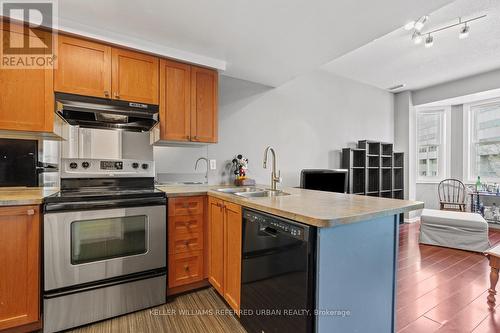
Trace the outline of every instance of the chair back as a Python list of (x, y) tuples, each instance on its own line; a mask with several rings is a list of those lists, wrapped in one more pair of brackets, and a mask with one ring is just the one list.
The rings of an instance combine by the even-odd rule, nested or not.
[(438, 190), (439, 197), (441, 209), (446, 210), (458, 210), (465, 211), (466, 189), (465, 185), (459, 180), (455, 179), (445, 179), (439, 183)]

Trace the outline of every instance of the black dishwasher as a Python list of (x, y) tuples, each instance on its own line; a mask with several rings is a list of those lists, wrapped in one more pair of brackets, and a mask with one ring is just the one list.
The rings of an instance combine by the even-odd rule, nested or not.
[(313, 332), (314, 325), (315, 277), (315, 250), (316, 228), (269, 214), (246, 209), (243, 212), (242, 284), (241, 289), (241, 323), (249, 333)]

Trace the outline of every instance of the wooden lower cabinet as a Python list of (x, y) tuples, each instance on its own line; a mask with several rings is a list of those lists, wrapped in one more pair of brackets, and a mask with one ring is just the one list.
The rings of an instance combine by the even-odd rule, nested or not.
[(40, 219), (39, 206), (11, 206), (9, 207), (0, 207), (0, 330), (16, 328), (16, 331), (31, 331), (40, 329)]
[(206, 262), (206, 220), (206, 196), (191, 196), (189, 197), (180, 197), (168, 199), (168, 293), (173, 294), (179, 292), (183, 292), (203, 286), (199, 283), (206, 279), (207, 275)]
[(209, 281), (212, 285), (224, 298), (231, 307), (236, 311), (240, 311), (241, 277), (241, 259), (242, 237), (242, 225), (241, 206), (215, 198), (209, 197), (208, 203), (209, 209), (209, 217), (208, 221), (209, 225), (208, 239), (209, 245)]

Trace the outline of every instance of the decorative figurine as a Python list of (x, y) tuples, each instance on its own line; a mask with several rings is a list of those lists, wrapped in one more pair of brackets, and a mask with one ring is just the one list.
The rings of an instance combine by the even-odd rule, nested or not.
[(240, 186), (247, 185), (245, 186), (251, 185), (255, 185), (255, 180), (248, 178), (247, 179), (248, 167), (248, 159), (243, 156), (242, 154), (238, 154), (232, 161), (234, 170), (234, 173), (236, 177), (235, 181), (235, 185)]

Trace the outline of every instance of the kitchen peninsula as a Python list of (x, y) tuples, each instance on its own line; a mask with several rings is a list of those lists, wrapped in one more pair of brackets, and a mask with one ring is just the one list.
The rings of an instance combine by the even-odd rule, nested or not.
[[(219, 191), (228, 187), (217, 185), (156, 186), (165, 193), (169, 202), (169, 236), (175, 237), (179, 229), (173, 226), (184, 215), (172, 216), (182, 208), (177, 209), (176, 202), (183, 204), (177, 207), (189, 207), (185, 216), (191, 218), (188, 212), (198, 210), (190, 202), (191, 198), (201, 198), (204, 219), (201, 231), (206, 242), (198, 263), (200, 268), (199, 281), (216, 275), (212, 268), (217, 257), (211, 255), (215, 221), (209, 202), (224, 202), (226, 207), (237, 207), (236, 219), (229, 220), (228, 228), (235, 228), (241, 233), (237, 243), (241, 247), (242, 216), (240, 211), (248, 209), (291, 220), (310, 227), (316, 232), (315, 261), (315, 308), (318, 312), (314, 319), (315, 332), (348, 331), (362, 331), (368, 328), (382, 332), (394, 331), (395, 291), (396, 277), (395, 273), (398, 237), (399, 213), (423, 208), (423, 204), (419, 202), (379, 198), (291, 188), (283, 188), (290, 195), (264, 198), (243, 198), (233, 194)], [(20, 189), (16, 190), (0, 190), (1, 206), (33, 207), (43, 201), (44, 197), (55, 192), (41, 189)], [(177, 253), (171, 263), (182, 263), (190, 272), (177, 273), (176, 269), (169, 266), (169, 280), (171, 274), (181, 274), (180, 281), (188, 275), (187, 286), (198, 287), (208, 284), (193, 283), (194, 270), (188, 252), (181, 252), (181, 259)], [(235, 302), (231, 302), (229, 287), (231, 278), (225, 273), (227, 288), (222, 288), (221, 296), (227, 299), (230, 306), (235, 310), (240, 310), (240, 286), (237, 282)], [(237, 277), (241, 275), (241, 266), (231, 266)], [(189, 242), (189, 232), (182, 234), (183, 242)], [(176, 240), (169, 237), (169, 246), (177, 246)], [(241, 253), (230, 253), (241, 259)], [(170, 291), (177, 292), (169, 283)], [(26, 201), (27, 195), (31, 201)], [(18, 206), (29, 204), (33, 206)], [(221, 260), (228, 263), (228, 259)]]

